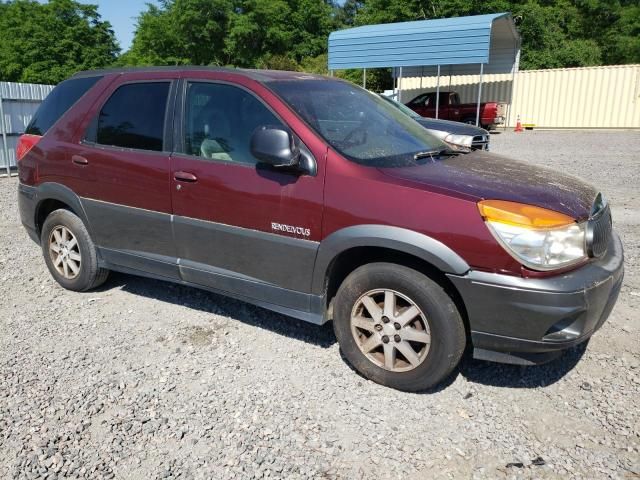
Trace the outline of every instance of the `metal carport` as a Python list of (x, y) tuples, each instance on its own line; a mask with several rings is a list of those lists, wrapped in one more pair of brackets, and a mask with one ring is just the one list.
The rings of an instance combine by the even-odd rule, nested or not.
[(405, 70), (420, 68), (422, 76), (438, 75), (436, 93), (436, 119), (439, 108), (440, 66), (450, 66), (449, 75), (481, 74), (478, 89), (478, 104), (475, 124), (479, 125), (480, 100), (482, 89), (482, 74), (487, 73), (511, 73), (513, 78), (518, 69), (520, 52), (520, 39), (510, 12), (483, 15), (362, 26), (333, 32), (329, 35), (328, 48), (328, 67), (331, 72), (340, 69), (363, 68), (363, 82), (366, 87), (366, 69), (391, 67), (398, 68), (399, 86)]

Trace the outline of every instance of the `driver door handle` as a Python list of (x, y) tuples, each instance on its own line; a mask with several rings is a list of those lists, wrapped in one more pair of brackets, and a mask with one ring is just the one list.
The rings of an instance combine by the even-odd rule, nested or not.
[(188, 172), (180, 171), (178, 171), (174, 173), (174, 180), (184, 182), (188, 182), (192, 183), (197, 181), (197, 177), (193, 174)]

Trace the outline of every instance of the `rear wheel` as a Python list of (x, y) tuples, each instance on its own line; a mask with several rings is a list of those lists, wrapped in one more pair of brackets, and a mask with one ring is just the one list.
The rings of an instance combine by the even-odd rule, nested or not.
[(420, 391), (436, 385), (449, 375), (459, 362), (465, 346), (465, 335), (463, 323), (456, 306), (440, 285), (419, 272), (403, 266), (386, 263), (375, 263), (360, 267), (350, 274), (341, 286), (335, 299), (334, 320), (335, 333), (345, 357), (362, 375), (378, 383), (405, 391)]
[(49, 214), (43, 225), (41, 235), (41, 244), (46, 265), (56, 281), (65, 288), (76, 291), (85, 291), (97, 287), (106, 281), (109, 271), (98, 266), (96, 249), (81, 219), (71, 212), (64, 209), (58, 209)]

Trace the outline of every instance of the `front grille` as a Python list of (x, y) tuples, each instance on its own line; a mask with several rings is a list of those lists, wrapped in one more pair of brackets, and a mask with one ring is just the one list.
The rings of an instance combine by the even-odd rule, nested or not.
[(610, 240), (612, 228), (612, 219), (610, 209), (608, 205), (605, 205), (603, 209), (598, 212), (589, 220), (587, 230), (587, 243), (590, 257), (601, 257), (606, 251)]
[(488, 150), (489, 139), (489, 135), (477, 135), (479, 136), (474, 136), (472, 142), (472, 149), (475, 150), (479, 149), (482, 150)]

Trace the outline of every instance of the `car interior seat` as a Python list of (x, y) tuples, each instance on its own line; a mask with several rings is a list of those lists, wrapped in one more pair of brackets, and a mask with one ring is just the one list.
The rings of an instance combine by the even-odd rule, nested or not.
[(204, 138), (200, 147), (200, 155), (205, 158), (226, 161), (234, 161), (230, 153), (233, 149), (231, 145), (231, 126), (226, 114), (221, 109), (214, 109), (208, 114), (203, 126)]

